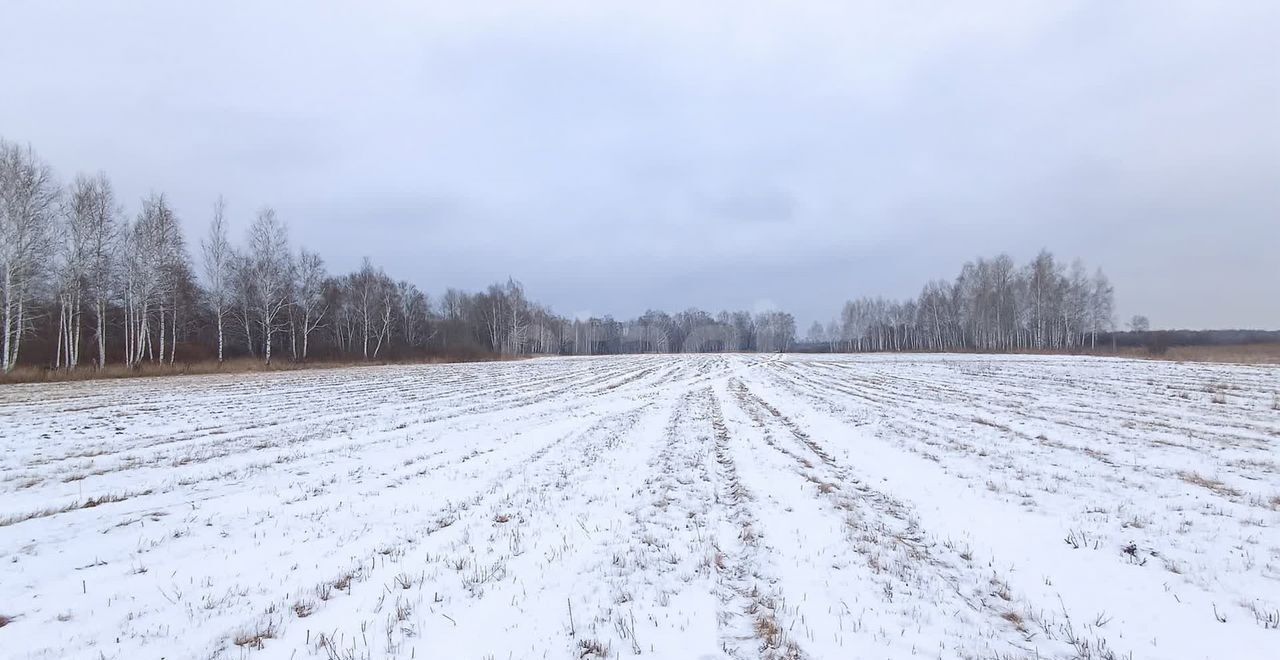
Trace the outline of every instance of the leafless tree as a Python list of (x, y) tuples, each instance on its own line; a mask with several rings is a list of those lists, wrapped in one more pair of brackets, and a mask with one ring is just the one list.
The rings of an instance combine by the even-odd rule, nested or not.
[(97, 180), (80, 174), (73, 183), (65, 200), (64, 219), (59, 244), (57, 268), (57, 289), (59, 318), (54, 366), (72, 369), (78, 365), (81, 344), (82, 318), (82, 297), (89, 284), (89, 272), (92, 254), (92, 235), (97, 219), (100, 192)]
[(3, 279), (3, 334), (0, 358), (0, 368), (7, 373), (16, 366), (20, 353), (21, 340), (31, 322), (28, 316), (30, 302), (42, 275), (48, 270), (51, 254), (53, 231), (60, 192), (50, 168), (30, 148), (0, 140), (0, 268)]
[(85, 192), (90, 196), (85, 209), (88, 216), (85, 225), (86, 262), (85, 266), (88, 294), (91, 298), (94, 317), (94, 340), (97, 346), (97, 366), (100, 370), (106, 365), (108, 304), (115, 284), (119, 259), (117, 252), (121, 241), (120, 210), (111, 184), (105, 173), (100, 173), (87, 180)]
[(396, 298), (399, 304), (399, 319), (401, 323), (401, 338), (407, 347), (419, 346), (424, 337), (430, 306), (428, 299), (415, 285), (407, 281), (401, 280), (396, 285)]
[(1064, 270), (1048, 251), (1042, 251), (1031, 264), (1019, 269), (1008, 255), (966, 263), (953, 283), (937, 280), (926, 285), (916, 300), (892, 301), (876, 298), (862, 298), (846, 302), (840, 316), (839, 343), (844, 350), (943, 350), (962, 349), (995, 350), (1039, 349), (1060, 350), (1096, 344), (1096, 334), (1108, 330), (1112, 325), (1113, 290), (1100, 269), (1091, 278), (1079, 260)]
[(806, 335), (806, 341), (812, 344), (821, 344), (826, 342), (826, 331), (821, 321), (815, 320), (811, 325)]
[(1097, 336), (1099, 332), (1106, 332), (1112, 328), (1114, 314), (1113, 307), (1114, 291), (1107, 278), (1099, 267), (1088, 284), (1087, 298), (1088, 302), (1088, 324), (1087, 328), (1090, 335), (1090, 348), (1096, 348)]
[(136, 221), (128, 231), (123, 272), (126, 314), (126, 365), (135, 366), (145, 357), (156, 361), (172, 363), (176, 353), (179, 299), (183, 281), (190, 274), (184, 240), (176, 216), (163, 194), (152, 194), (144, 200)]
[(289, 291), (293, 274), (293, 264), (289, 250), (286, 226), (278, 219), (274, 210), (268, 207), (263, 209), (249, 229), (247, 263), (250, 304), (257, 324), (262, 334), (262, 341), (264, 362), (269, 365), (271, 361), (273, 341), (276, 333), (282, 329), (282, 313), (289, 302)]
[(297, 259), (296, 278), (294, 289), (294, 311), (300, 322), (298, 333), (301, 338), (301, 357), (304, 361), (308, 357), (309, 338), (312, 332), (320, 327), (328, 309), (328, 302), (325, 295), (325, 285), (327, 277), (322, 259), (318, 254), (301, 250)]
[(224, 362), (225, 338), (224, 327), (232, 296), (234, 250), (230, 243), (225, 215), (226, 203), (220, 195), (215, 202), (208, 235), (201, 243), (207, 296), (213, 315), (216, 327), (217, 345), (217, 359), (220, 364)]
[(231, 316), (235, 319), (237, 329), (244, 343), (246, 353), (252, 357), (257, 355), (257, 346), (253, 332), (255, 321), (254, 295), (255, 289), (254, 274), (251, 260), (243, 252), (233, 247), (230, 254), (230, 265), (232, 295)]

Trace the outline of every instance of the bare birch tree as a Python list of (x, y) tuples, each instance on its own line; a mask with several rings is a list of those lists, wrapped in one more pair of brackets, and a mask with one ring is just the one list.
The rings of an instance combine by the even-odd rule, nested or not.
[(234, 252), (228, 238), (228, 229), (225, 217), (225, 201), (220, 195), (215, 202), (208, 235), (201, 243), (207, 295), (213, 314), (216, 327), (217, 345), (217, 359), (220, 364), (224, 362), (225, 336), (224, 327), (231, 300)]
[(270, 365), (274, 335), (281, 329), (282, 313), (288, 303), (293, 264), (288, 246), (287, 230), (283, 223), (278, 219), (274, 210), (268, 207), (260, 211), (249, 232), (247, 257), (248, 261), (251, 303), (262, 337), (264, 362)]
[(297, 279), (294, 290), (296, 312), (301, 322), (299, 332), (301, 339), (301, 359), (305, 360), (308, 356), (309, 338), (312, 332), (320, 326), (327, 312), (328, 304), (325, 294), (325, 285), (327, 277), (322, 259), (318, 254), (301, 249), (297, 262)]
[(92, 179), (80, 174), (73, 183), (65, 199), (64, 219), (58, 248), (57, 281), (57, 290), (59, 318), (54, 366), (72, 369), (78, 365), (81, 344), (82, 314), (82, 296), (87, 285), (89, 258), (89, 236), (94, 217), (97, 193)]
[(102, 369), (106, 363), (107, 329), (108, 304), (115, 282), (119, 260), (117, 252), (121, 240), (120, 211), (111, 183), (103, 172), (87, 180), (91, 199), (87, 206), (88, 218), (86, 225), (86, 270), (88, 293), (91, 298), (94, 317), (94, 340), (97, 346), (97, 368)]
[(7, 373), (16, 366), (20, 353), (21, 340), (29, 325), (29, 307), (35, 288), (49, 263), (55, 218), (60, 191), (53, 178), (52, 171), (30, 148), (0, 140), (0, 271), (3, 300), (3, 335), (0, 350), (0, 369)]

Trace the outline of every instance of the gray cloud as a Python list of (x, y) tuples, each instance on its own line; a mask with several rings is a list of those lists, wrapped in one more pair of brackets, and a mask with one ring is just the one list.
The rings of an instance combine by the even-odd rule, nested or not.
[(1165, 2), (977, 3), (931, 6), (902, 3), (547, 3), (331, 5), (310, 3), (9, 3), (2, 12), (0, 134), (30, 142), (68, 178), (76, 170), (106, 169), (129, 200), (156, 189), (170, 193), (192, 232), (202, 231), (214, 195), (224, 193), (241, 225), (263, 203), (275, 206), (300, 242), (324, 254), (334, 269), (351, 268), (365, 254), (426, 288), (477, 287), (511, 274), (558, 310), (632, 315), (652, 306), (750, 307), (768, 299), (808, 320), (830, 317), (846, 297), (865, 294), (914, 295), (927, 278), (951, 277), (966, 258), (1005, 251), (1025, 260), (1042, 246), (1105, 268), (1116, 284), (1120, 314), (1147, 313), (1158, 326), (1280, 326), (1280, 41), (1280, 4), (1243, 0), (1229, 3)]

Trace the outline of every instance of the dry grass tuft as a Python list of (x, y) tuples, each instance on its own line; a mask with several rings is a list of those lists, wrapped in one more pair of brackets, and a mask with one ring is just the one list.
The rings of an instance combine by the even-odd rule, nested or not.
[(609, 656), (610, 650), (609, 646), (595, 639), (584, 639), (579, 641), (579, 658), (604, 658)]
[(766, 648), (774, 649), (780, 647), (782, 633), (781, 629), (772, 616), (758, 616), (754, 626), (757, 637), (761, 639)]
[(1222, 482), (1193, 472), (1180, 471), (1176, 474), (1185, 482), (1205, 488), (1225, 497), (1238, 497), (1242, 494), (1237, 490), (1228, 486)]
[(1011, 429), (1004, 425), (982, 417), (975, 416), (971, 419), (975, 423), (1005, 431), (1010, 431)]
[(83, 503), (79, 508), (93, 508), (108, 503), (120, 502), (128, 498), (128, 495), (122, 494), (108, 494), (95, 498), (90, 498)]
[(264, 648), (264, 640), (273, 638), (275, 635), (275, 625), (273, 621), (267, 621), (258, 625), (253, 628), (244, 630), (237, 634), (233, 639), (233, 643), (239, 647), (260, 650)]
[(298, 618), (305, 618), (309, 616), (314, 612), (315, 608), (314, 602), (310, 600), (304, 599), (295, 602), (292, 609)]
[(1021, 632), (1025, 632), (1026, 630), (1025, 624), (1022, 616), (1018, 613), (1014, 611), (1007, 611), (1000, 617), (1012, 624), (1015, 628)]
[(8, 515), (0, 518), (0, 528), (38, 518), (48, 517), (79, 509), (92, 508), (105, 504), (123, 501), (133, 497), (152, 495), (152, 490), (148, 489), (143, 491), (106, 494), (96, 498), (90, 498), (82, 502), (76, 502), (66, 505), (50, 507), (25, 513)]

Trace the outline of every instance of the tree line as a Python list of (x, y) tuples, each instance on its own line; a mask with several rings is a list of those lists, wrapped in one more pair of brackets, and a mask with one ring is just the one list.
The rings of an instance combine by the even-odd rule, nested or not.
[(967, 262), (953, 281), (935, 280), (926, 284), (917, 298), (904, 300), (864, 297), (845, 302), (838, 317), (825, 326), (816, 322), (809, 330), (806, 338), (810, 344), (827, 344), (832, 351), (919, 351), (976, 350), (980, 351), (1065, 350), (1096, 347), (1099, 335), (1113, 329), (1114, 289), (1100, 268), (1090, 274), (1080, 259), (1065, 265), (1046, 250), (1039, 253), (1031, 262), (1019, 267), (1009, 255)]
[[(610, 316), (569, 319), (530, 299), (514, 278), (474, 293), (451, 288), (435, 300), (409, 281), (395, 279), (367, 258), (354, 273), (330, 274), (322, 257), (293, 243), (286, 224), (270, 206), (258, 209), (241, 233), (233, 232), (226, 202), (220, 196), (207, 208), (208, 227), (197, 240), (188, 241), (177, 213), (164, 193), (148, 194), (129, 217), (106, 174), (80, 174), (64, 186), (32, 148), (0, 139), (0, 264), (3, 300), (0, 366), (7, 372), (22, 363), (68, 369), (117, 363), (132, 368), (142, 364), (252, 357), (263, 361), (325, 359), (391, 360), (439, 354), (600, 354), (654, 352), (784, 351), (796, 344), (796, 319), (784, 311), (724, 311), (714, 315), (695, 308), (672, 314), (654, 309), (622, 322)], [(955, 283), (930, 282), (916, 301), (861, 299), (846, 303), (838, 320), (811, 328), (807, 339), (840, 351), (1059, 348), (1079, 347), (1111, 324), (1111, 288), (1100, 271), (1087, 277), (1078, 261), (1066, 269), (1046, 252), (1021, 269), (1006, 256), (966, 264)]]

